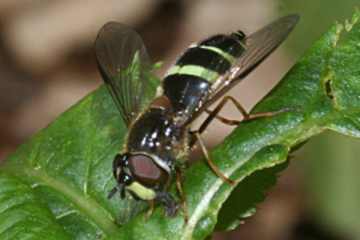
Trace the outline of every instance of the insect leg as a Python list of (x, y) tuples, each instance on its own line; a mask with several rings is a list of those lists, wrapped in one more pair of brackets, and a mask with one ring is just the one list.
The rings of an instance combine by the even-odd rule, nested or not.
[(204, 143), (200, 135), (200, 132), (198, 131), (192, 133), (196, 136), (196, 138), (199, 143), (201, 149), (209, 166), (215, 174), (226, 182), (231, 185), (234, 185), (235, 183), (234, 181), (230, 179), (222, 173), (220, 169), (213, 163), (211, 159)]
[[(201, 126), (199, 130), (200, 130), (204, 131), (209, 123), (215, 118), (223, 123), (231, 126), (240, 124), (241, 122), (253, 120), (258, 118), (269, 117), (285, 112), (290, 111), (290, 109), (286, 108), (278, 110), (279, 111), (265, 112), (255, 113), (249, 114), (245, 109), (236, 99), (231, 96), (225, 96), (214, 110), (211, 111), (207, 109), (208, 110), (204, 110), (209, 114), (208, 119), (205, 120), (203, 124), (204, 126), (205, 127)], [(234, 120), (228, 119), (223, 117), (218, 114), (224, 106), (228, 101), (231, 101), (235, 105), (239, 112), (243, 115), (243, 119), (241, 120)]]
[(121, 184), (116, 185), (113, 189), (112, 187), (111, 191), (108, 194), (107, 198), (110, 199), (118, 192), (120, 193), (120, 196), (122, 199), (125, 198), (125, 190), (123, 185)]
[[(209, 115), (201, 125), (198, 131), (200, 134), (204, 131), (214, 118), (217, 118), (218, 113), (220, 112), (227, 102), (227, 101), (232, 99), (236, 101), (235, 99), (230, 96), (225, 96), (215, 108), (213, 111), (210, 111)], [(247, 115), (246, 111), (241, 107), (239, 109), (239, 110), (242, 114), (246, 114)], [(241, 106), (240, 104), (238, 105)]]
[(146, 220), (150, 218), (154, 210), (154, 200), (150, 200), (148, 201), (149, 207), (149, 208), (147, 212), (146, 213), (145, 218)]
[(156, 200), (160, 202), (164, 205), (166, 214), (167, 216), (171, 217), (175, 215), (178, 209), (178, 205), (177, 204), (173, 198), (170, 194), (171, 193), (165, 192), (157, 192), (156, 196)]
[[(228, 122), (230, 121), (235, 122), (235, 120), (229, 120), (224, 118), (220, 116), (218, 116), (218, 114), (229, 100), (235, 101), (238, 104), (235, 104), (241, 113), (245, 116), (247, 116), (248, 115), (244, 108), (232, 97), (230, 96), (225, 96), (220, 102), (212, 111), (207, 110), (207, 111), (209, 114), (210, 115), (206, 118), (197, 131), (199, 134), (203, 133), (211, 122), (216, 118), (225, 123), (226, 121)], [(190, 141), (190, 148), (192, 148), (194, 144), (195, 144), (197, 140), (196, 137), (192, 137), (192, 139)], [(230, 125), (236, 125), (240, 123), (241, 122), (236, 120), (236, 124), (232, 124), (228, 123)]]
[(181, 206), (183, 210), (185, 222), (186, 224), (188, 220), (188, 214), (186, 200), (184, 192), (182, 186), (182, 173), (180, 168), (175, 168), (176, 172), (176, 184), (177, 190), (181, 199)]
[(274, 116), (278, 114), (288, 112), (293, 110), (289, 108), (284, 108), (277, 111), (265, 112), (263, 112), (249, 114), (247, 118), (244, 118), (241, 122), (253, 120), (259, 118), (270, 117)]
[(118, 190), (118, 186), (115, 186), (115, 188), (114, 186), (108, 194), (107, 198), (110, 199), (113, 197)]

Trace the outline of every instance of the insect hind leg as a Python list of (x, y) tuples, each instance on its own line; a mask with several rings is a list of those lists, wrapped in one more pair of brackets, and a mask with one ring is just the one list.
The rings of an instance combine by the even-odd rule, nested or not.
[[(248, 118), (248, 114), (244, 108), (242, 107), (240, 103), (236, 101), (237, 100), (230, 96), (225, 96), (216, 107), (212, 111), (208, 110), (204, 110), (209, 114), (208, 116), (202, 123), (197, 131), (193, 131), (192, 133), (199, 132), (197, 133), (202, 134), (206, 129), (211, 122), (215, 119), (217, 119), (224, 123), (228, 125), (237, 125), (242, 121), (236, 120), (230, 120), (225, 118), (218, 115), (228, 101), (232, 101), (240, 112), (244, 117), (244, 118)], [(196, 135), (194, 133), (191, 139), (190, 144), (190, 148), (192, 148), (198, 139), (194, 136)]]
[[(191, 133), (191, 137), (189, 145), (191, 149), (197, 141), (198, 142), (208, 164), (215, 174), (231, 185), (233, 185), (235, 182), (224, 175), (217, 166), (213, 163), (211, 159), (204, 143), (201, 137), (201, 133), (203, 133), (211, 122), (215, 119), (219, 120), (225, 124), (230, 125), (237, 125), (243, 122), (265, 117), (270, 117), (281, 113), (290, 111), (291, 109), (287, 108), (281, 109), (277, 111), (269, 112), (264, 112), (249, 114), (245, 109), (236, 99), (231, 96), (225, 96), (216, 107), (212, 111), (206, 110), (209, 115), (204, 121), (201, 125), (198, 130), (189, 132)], [(232, 101), (238, 110), (243, 116), (243, 120), (231, 120), (218, 115), (219, 113), (228, 101)]]
[[(287, 112), (291, 110), (288, 108), (281, 109), (277, 111), (265, 112), (255, 113), (249, 114), (245, 109), (234, 97), (230, 96), (225, 96), (220, 102), (214, 109), (215, 110), (204, 110), (209, 114), (208, 116), (201, 125), (198, 130), (197, 130), (200, 134), (204, 132), (210, 123), (215, 119), (216, 119), (227, 125), (232, 125), (230, 126), (238, 125), (242, 122), (253, 120), (258, 118), (269, 117), (276, 115), (280, 113)], [(219, 115), (219, 113), (223, 108), (227, 102), (229, 102), (230, 101), (234, 104), (238, 111), (242, 114), (243, 118), (242, 120), (236, 120), (228, 119)], [(190, 147), (192, 147), (195, 143), (197, 138), (193, 138), (190, 143)]]
[[(289, 109), (282, 109), (278, 111), (267, 112), (253, 113), (252, 114), (248, 113), (245, 109), (234, 97), (230, 96), (225, 96), (218, 105), (213, 111), (207, 109), (206, 112), (210, 115), (208, 116), (215, 115), (213, 118), (215, 118), (225, 124), (230, 125), (237, 125), (241, 123), (242, 122), (251, 120), (264, 117), (270, 117), (283, 112), (289, 111)], [(230, 101), (232, 102), (243, 117), (243, 119), (241, 120), (231, 120), (221, 116), (218, 114), (229, 100)]]

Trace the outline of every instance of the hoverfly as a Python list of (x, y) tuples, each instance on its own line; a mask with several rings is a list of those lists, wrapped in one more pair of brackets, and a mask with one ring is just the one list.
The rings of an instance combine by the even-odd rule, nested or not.
[[(149, 58), (142, 40), (136, 32), (123, 24), (112, 22), (105, 24), (99, 32), (95, 44), (96, 57), (100, 73), (123, 119), (129, 130), (122, 151), (116, 155), (113, 161), (113, 174), (117, 184), (108, 195), (110, 199), (117, 191), (123, 199), (127, 192), (137, 199), (149, 201), (152, 207), (154, 202), (162, 203), (168, 216), (175, 215), (179, 205), (168, 191), (169, 184), (173, 178), (177, 177), (177, 186), (181, 186), (179, 178), (181, 169), (178, 159), (185, 159), (197, 141), (210, 167), (214, 173), (230, 184), (234, 183), (217, 168), (212, 162), (200, 134), (205, 130), (212, 120), (216, 118), (227, 124), (235, 125), (241, 121), (232, 121), (217, 115), (228, 101), (232, 101), (246, 120), (273, 115), (284, 111), (253, 114), (248, 114), (240, 104), (233, 98), (229, 96), (223, 97), (228, 90), (243, 79), (285, 40), (300, 18), (296, 15), (290, 15), (281, 18), (248, 36), (241, 31), (237, 31), (229, 34), (219, 34), (192, 45), (182, 54), (168, 71), (157, 90), (156, 96), (147, 96), (147, 89), (150, 83), (147, 75), (151, 68)], [(191, 130), (191, 124), (203, 112), (210, 114), (195, 132)], [(221, 98), (220, 102), (212, 111), (208, 109), (210, 105)]]

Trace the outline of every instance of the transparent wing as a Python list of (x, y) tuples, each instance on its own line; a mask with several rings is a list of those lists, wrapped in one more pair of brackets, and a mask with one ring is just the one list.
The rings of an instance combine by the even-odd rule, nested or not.
[(142, 39), (135, 31), (124, 25), (116, 22), (109, 22), (102, 27), (98, 34), (95, 44), (95, 49), (96, 57), (99, 69), (105, 83), (125, 123), (129, 126), (132, 120), (137, 116), (144, 106), (148, 103), (150, 96), (147, 95), (147, 87), (149, 86), (147, 74), (151, 71), (151, 67), (148, 55)]
[(245, 39), (245, 44), (246, 50), (244, 54), (238, 59), (237, 63), (233, 69), (231, 73), (234, 80), (243, 78), (251, 71), (256, 67), (269, 55), (284, 41), (295, 26), (299, 19), (299, 15), (290, 15), (281, 18), (250, 35)]
[[(245, 51), (237, 60), (230, 69), (230, 70), (221, 76), (214, 82), (212, 92), (208, 98), (206, 103), (200, 108), (198, 113), (194, 117), (198, 116), (201, 112), (218, 99), (227, 91), (244, 78), (255, 68), (269, 55), (284, 41), (300, 19), (298, 15), (290, 15), (281, 18), (248, 36), (244, 39)], [(220, 63), (212, 63), (216, 65)]]

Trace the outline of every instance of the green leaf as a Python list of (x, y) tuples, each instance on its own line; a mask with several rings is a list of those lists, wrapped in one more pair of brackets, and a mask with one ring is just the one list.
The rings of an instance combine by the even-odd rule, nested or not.
[[(352, 21), (346, 29), (338, 23), (324, 35), (293, 68), (280, 83), (253, 111), (260, 112), (291, 108), (291, 111), (274, 116), (243, 123), (211, 152), (211, 156), (222, 172), (238, 182), (238, 187), (229, 186), (216, 176), (203, 161), (198, 161), (186, 170), (184, 183), (189, 215), (189, 219), (186, 223), (181, 213), (173, 218), (166, 218), (162, 208), (157, 208), (151, 217), (147, 219), (144, 212), (147, 205), (143, 202), (137, 202), (129, 198), (121, 200), (116, 197), (108, 201), (107, 194), (115, 184), (111, 170), (113, 156), (121, 149), (126, 130), (110, 97), (103, 87), (88, 96), (61, 116), (47, 128), (41, 131), (28, 142), (20, 147), (5, 163), (0, 170), (0, 177), (3, 189), (0, 193), (0, 233), (4, 239), (10, 239), (14, 236), (25, 236), (31, 239), (53, 238), (62, 239), (203, 239), (212, 233), (216, 225), (220, 229), (232, 229), (239, 223), (239, 219), (253, 214), (257, 202), (262, 201), (264, 191), (274, 182), (276, 174), (287, 162), (288, 153), (295, 147), (312, 136), (329, 129), (351, 136), (360, 137), (360, 33), (359, 12), (356, 12)], [(153, 78), (154, 88), (157, 83)]]
[[(257, 171), (239, 183), (237, 187), (233, 191), (224, 204), (219, 213), (219, 221), (216, 226), (216, 231), (228, 231), (234, 229), (245, 220), (253, 215), (256, 211), (256, 204), (262, 202), (265, 198), (265, 191), (270, 187), (276, 183), (277, 174), (287, 166), (289, 161), (285, 162), (272, 168), (267, 168)], [(261, 162), (265, 162), (271, 159), (279, 159), (282, 161), (287, 158), (288, 151), (281, 145), (275, 145), (264, 149), (254, 155), (253, 160), (248, 162), (253, 164), (257, 161)]]

